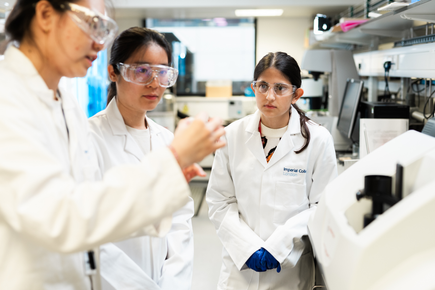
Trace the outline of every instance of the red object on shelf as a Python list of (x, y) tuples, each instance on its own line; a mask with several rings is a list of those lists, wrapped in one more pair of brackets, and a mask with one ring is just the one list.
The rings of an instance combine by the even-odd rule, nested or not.
[(356, 19), (354, 20), (347, 20), (342, 23), (340, 23), (341, 29), (344, 31), (342, 32), (346, 32), (363, 23), (367, 22), (370, 19), (360, 19), (356, 20)]

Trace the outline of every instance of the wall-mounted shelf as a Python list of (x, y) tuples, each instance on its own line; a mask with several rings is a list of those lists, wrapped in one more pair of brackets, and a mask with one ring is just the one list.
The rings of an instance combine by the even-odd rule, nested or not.
[(413, 20), (424, 20), (430, 22), (435, 22), (435, 0), (421, 0), (408, 6), (407, 6), (385, 14), (379, 17), (372, 19), (361, 25), (347, 32), (341, 32), (333, 33), (328, 37), (312, 46), (311, 49), (320, 48), (350, 48), (350, 45), (354, 44), (364, 46), (376, 46), (381, 43), (391, 42), (404, 39), (405, 35), (413, 25)]

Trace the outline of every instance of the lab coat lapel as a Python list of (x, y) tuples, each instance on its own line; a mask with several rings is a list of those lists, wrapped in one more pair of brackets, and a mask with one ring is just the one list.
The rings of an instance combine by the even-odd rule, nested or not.
[[(66, 91), (61, 88), (59, 88), (63, 111), (64, 113), (66, 125), (68, 129), (69, 147), (70, 160), (74, 161), (77, 153), (78, 139), (78, 134), (76, 126), (77, 124), (76, 117), (74, 114), (74, 110), (76, 106), (73, 99), (71, 98), (75, 98)], [(62, 122), (61, 124), (56, 125), (64, 127), (65, 126)], [(67, 128), (62, 128), (63, 131)]]
[[(35, 92), (35, 94), (51, 111), (59, 110), (61, 105), (65, 115), (65, 122), (69, 131), (69, 138), (66, 132), (66, 130), (64, 122), (56, 122), (55, 125), (56, 129), (59, 130), (59, 135), (68, 146), (69, 154), (69, 160), (72, 164), (76, 158), (77, 142), (77, 131), (76, 127), (77, 123), (76, 117), (73, 113), (75, 106), (73, 96), (59, 86), (59, 90), (61, 94), (61, 100), (57, 102), (54, 98), (54, 91), (48, 88), (46, 83), (39, 74), (31, 61), (17, 48), (13, 45), (10, 45), (5, 54), (5, 58), (12, 70), (20, 74), (26, 81), (23, 85), (27, 86), (31, 91)], [(72, 172), (73, 176), (77, 177), (78, 176), (76, 172)], [(72, 169), (71, 164), (70, 167)]]
[(147, 123), (150, 129), (151, 143), (151, 150), (154, 150), (158, 148), (161, 148), (168, 145), (164, 143), (164, 141), (160, 135), (161, 131), (160, 130), (156, 125), (150, 118), (146, 117), (147, 121)]
[(128, 131), (127, 132), (126, 137), (125, 141), (126, 139), (124, 150), (129, 153), (133, 155), (140, 161), (143, 159), (144, 155), (142, 151), (134, 139)]
[(276, 150), (271, 159), (267, 165), (267, 168), (269, 168), (275, 164), (290, 152), (292, 151), (295, 146), (292, 138), (297, 135), (301, 133), (300, 118), (299, 113), (292, 106), (291, 111), (291, 115), (288, 126), (287, 130), (281, 139), (278, 145)]
[(262, 149), (261, 137), (259, 132), (258, 131), (258, 127), (260, 119), (260, 112), (258, 109), (253, 115), (246, 128), (247, 139), (245, 143), (247, 147), (250, 151), (265, 168), (267, 165), (267, 163), (263, 148)]
[(117, 105), (116, 101), (116, 97), (112, 99), (112, 100), (107, 107), (107, 117), (109, 123), (112, 130), (113, 135), (124, 136), (125, 143), (124, 146), (124, 151), (129, 153), (136, 157), (140, 161), (143, 159), (144, 155), (142, 151), (134, 139), (129, 132), (128, 132), (122, 116)]
[(29, 58), (26, 57), (14, 44), (10, 44), (7, 49), (5, 53), (5, 60), (13, 71), (14, 71), (27, 80), (23, 85), (28, 87), (32, 91), (34, 91), (41, 101), (51, 108), (55, 106), (54, 94), (53, 90), (49, 89)]

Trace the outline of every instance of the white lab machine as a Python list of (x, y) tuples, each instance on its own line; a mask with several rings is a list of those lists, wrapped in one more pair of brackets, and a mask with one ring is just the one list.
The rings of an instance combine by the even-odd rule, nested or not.
[(321, 109), (323, 99), (323, 95), (324, 87), (322, 79), (307, 78), (302, 80), (301, 87), (303, 89), (304, 93), (300, 99), (296, 103), (300, 109), (305, 110), (303, 111), (316, 110)]
[[(435, 180), (433, 175), (435, 163), (435, 138), (415, 131), (408, 131), (375, 150), (340, 175), (326, 187), (316, 212), (310, 218), (308, 225), (309, 236), (312, 243), (316, 259), (328, 290), (435, 290)], [(367, 198), (371, 189), (367, 182), (370, 178), (390, 180), (391, 195), (377, 195)], [(383, 213), (373, 215), (375, 208)], [(381, 194), (386, 194), (388, 190), (382, 189)], [(383, 203), (379, 204), (379, 198), (384, 198)], [(391, 207), (392, 201), (398, 202)]]
[(321, 73), (328, 73), (328, 89), (329, 93), (328, 102), (328, 109), (330, 116), (338, 116), (342, 100), (344, 95), (347, 79), (352, 79), (359, 80), (359, 75), (354, 60), (352, 52), (345, 50), (306, 50), (301, 63), (301, 69), (308, 70), (315, 78)]

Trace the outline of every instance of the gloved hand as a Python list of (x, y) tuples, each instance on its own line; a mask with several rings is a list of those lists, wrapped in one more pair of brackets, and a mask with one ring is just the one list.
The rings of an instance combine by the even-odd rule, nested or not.
[(278, 274), (281, 270), (281, 267), (279, 262), (274, 258), (272, 254), (271, 254), (265, 249), (261, 248), (261, 251), (262, 249), (264, 253), (261, 259), (261, 262), (260, 262), (262, 266), (267, 268), (268, 269), (273, 269), (277, 268), (277, 270)]
[(262, 248), (261, 248), (251, 255), (251, 257), (246, 261), (246, 265), (251, 269), (257, 272), (265, 272), (267, 269), (267, 267), (262, 265), (261, 261), (264, 255), (264, 251), (266, 251)]

